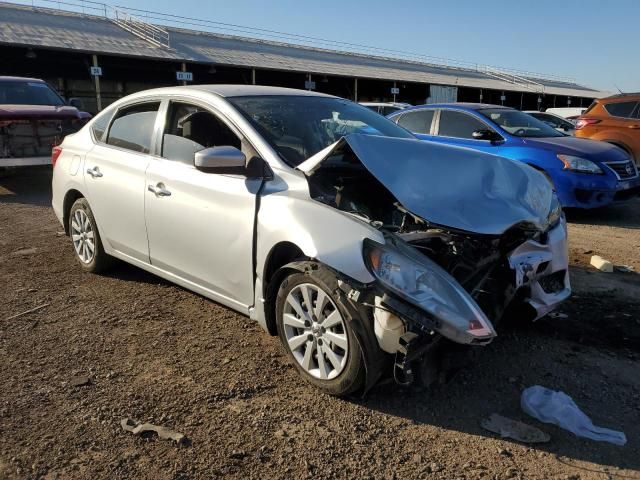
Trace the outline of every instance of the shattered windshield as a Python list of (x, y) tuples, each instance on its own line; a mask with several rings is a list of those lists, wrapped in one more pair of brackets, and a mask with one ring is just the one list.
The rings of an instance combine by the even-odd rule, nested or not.
[(415, 138), (410, 133), (378, 114), (362, 106), (347, 100), (337, 98), (308, 96), (247, 96), (245, 97), (232, 97), (228, 99), (252, 124), (289, 165), (295, 167), (311, 156), (349, 134), (355, 133), (402, 138)]
[(0, 104), (21, 105), (41, 105), (60, 106), (64, 105), (63, 99), (44, 82), (26, 81), (2, 81), (0, 84)]
[(478, 110), (482, 115), (491, 120), (501, 127), (510, 134), (519, 137), (531, 138), (554, 137), (565, 136), (552, 127), (528, 114), (517, 110), (502, 108), (496, 108), (494, 109), (484, 109)]

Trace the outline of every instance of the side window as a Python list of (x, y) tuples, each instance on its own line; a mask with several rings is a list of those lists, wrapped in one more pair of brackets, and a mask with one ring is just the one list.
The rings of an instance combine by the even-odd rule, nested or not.
[(450, 110), (441, 110), (438, 135), (443, 136), (469, 139), (473, 139), (472, 133), (477, 130), (485, 130), (488, 128), (485, 124), (466, 113)]
[(635, 107), (637, 102), (623, 102), (619, 103), (612, 103), (604, 105), (604, 107), (608, 113), (612, 116), (618, 117), (629, 118)]
[(557, 128), (562, 127), (561, 121), (555, 117), (551, 115), (540, 114), (537, 118), (542, 121), (548, 124), (554, 128)]
[(119, 110), (111, 125), (106, 143), (115, 146), (142, 153), (149, 153), (151, 148), (151, 142), (156, 116), (160, 103), (158, 102), (139, 104)]
[(434, 114), (434, 110), (420, 110), (404, 113), (406, 114), (401, 115), (397, 123), (406, 129), (412, 132), (422, 134), (429, 134)]
[(197, 151), (216, 146), (232, 146), (242, 150), (241, 139), (223, 122), (215, 115), (204, 108), (190, 104), (177, 102), (170, 103), (162, 144), (162, 156), (170, 160), (174, 160), (188, 164), (193, 166), (194, 155)]
[(113, 116), (115, 109), (109, 109), (111, 110), (106, 110), (100, 113), (92, 124), (91, 129), (94, 137), (96, 141), (100, 142), (104, 142), (104, 135)]

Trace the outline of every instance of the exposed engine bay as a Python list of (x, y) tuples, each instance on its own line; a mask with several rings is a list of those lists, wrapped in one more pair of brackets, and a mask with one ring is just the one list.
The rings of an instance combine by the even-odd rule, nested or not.
[(344, 151), (335, 152), (323, 169), (315, 173), (310, 182), (311, 196), (317, 200), (364, 219), (380, 229), (396, 235), (420, 252), (433, 260), (456, 279), (481, 307), (494, 324), (499, 321), (506, 306), (514, 296), (515, 290), (511, 286), (514, 282), (514, 274), (505, 256), (517, 246), (530, 238), (540, 237), (540, 232), (516, 227), (502, 236), (474, 234), (434, 225), (406, 210), (385, 187), (367, 171), (349, 149), (345, 147)]
[[(569, 296), (567, 270), (551, 271), (552, 256), (546, 247), (548, 232), (558, 225), (551, 225), (545, 230), (528, 222), (521, 222), (512, 226), (501, 234), (476, 233), (436, 224), (409, 211), (396, 197), (360, 160), (347, 142), (332, 151), (308, 179), (312, 198), (362, 219), (381, 231), (394, 242), (409, 246), (438, 265), (464, 289), (486, 316), (491, 325), (489, 334), (476, 343), (487, 343), (495, 334), (491, 326), (497, 326), (508, 308), (530, 307), (531, 320), (547, 312), (532, 299), (532, 289), (538, 288), (541, 298), (548, 294), (554, 299), (547, 298), (541, 303), (558, 304), (554, 295)], [(439, 337), (434, 330), (457, 343), (474, 343), (476, 340), (464, 340), (436, 315), (427, 315), (428, 319), (416, 320), (421, 314), (410, 306), (406, 306), (384, 293), (369, 302), (374, 308), (376, 335), (383, 350), (396, 355), (396, 380), (403, 384), (411, 380), (411, 366), (418, 358), (422, 361)], [(543, 292), (540, 284), (553, 285)], [(438, 310), (437, 305), (434, 309), (424, 308), (429, 314)], [(452, 206), (439, 205), (444, 211)]]

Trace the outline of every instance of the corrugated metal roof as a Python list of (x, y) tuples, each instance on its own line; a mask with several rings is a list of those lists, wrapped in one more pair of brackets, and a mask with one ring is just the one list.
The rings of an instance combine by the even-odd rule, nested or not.
[[(0, 44), (71, 50), (100, 54), (118, 55), (269, 69), (376, 79), (471, 87), (510, 91), (530, 91), (522, 86), (469, 69), (458, 69), (416, 62), (322, 49), (213, 33), (164, 27), (170, 34), (171, 49), (156, 46), (119, 27), (108, 18), (58, 10), (5, 4), (0, 4)], [(599, 97), (605, 93), (575, 84), (535, 78), (535, 82), (542, 84), (546, 94), (586, 97)]]

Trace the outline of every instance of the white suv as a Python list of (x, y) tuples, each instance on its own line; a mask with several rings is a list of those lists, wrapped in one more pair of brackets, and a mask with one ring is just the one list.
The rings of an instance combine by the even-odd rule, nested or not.
[(544, 176), (527, 166), (465, 149), (423, 143), (387, 119), (350, 101), (317, 93), (270, 87), (219, 85), (165, 88), (138, 93), (117, 101), (53, 151), (53, 208), (71, 239), (79, 265), (88, 272), (102, 271), (117, 257), (252, 317), (269, 333), (278, 334), (294, 365), (304, 378), (327, 393), (342, 395), (372, 386), (383, 375), (393, 373), (403, 383), (413, 380), (416, 365), (428, 365), (453, 343), (485, 345), (495, 337), (494, 325), (511, 305), (527, 306), (535, 318), (545, 314), (569, 295), (565, 222), (556, 198)]

